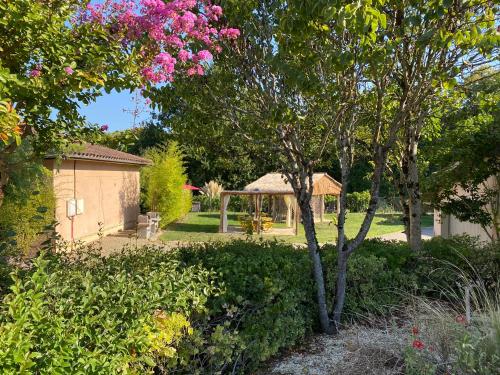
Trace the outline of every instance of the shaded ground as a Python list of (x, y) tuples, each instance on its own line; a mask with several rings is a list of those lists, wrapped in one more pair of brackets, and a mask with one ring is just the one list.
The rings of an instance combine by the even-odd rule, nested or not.
[[(223, 241), (238, 238), (246, 238), (247, 235), (240, 233), (218, 233), (219, 225), (219, 212), (201, 212), (199, 213), (190, 213), (181, 221), (170, 225), (161, 236), (161, 240), (166, 241), (180, 241), (203, 242), (213, 240)], [(388, 234), (402, 232), (403, 228), (400, 216), (400, 214), (377, 214), (369, 231), (368, 237), (378, 237)], [(326, 222), (322, 223), (317, 223), (316, 227), (318, 239), (320, 243), (334, 242), (336, 238), (336, 228), (332, 222), (334, 214), (326, 215)], [(364, 217), (364, 213), (349, 213), (347, 218), (346, 227), (346, 233), (348, 237), (353, 237), (357, 232), (361, 224)], [(305, 238), (303, 226), (299, 226), (299, 234), (296, 236), (263, 235), (264, 238), (282, 240), (293, 243), (305, 243)], [(238, 213), (228, 213), (228, 222), (230, 226), (240, 226), (237, 219)], [(432, 215), (428, 215), (423, 218), (422, 222), (423, 226), (432, 226)], [(277, 227), (282, 227), (284, 224), (277, 224)], [(252, 237), (257, 238), (256, 234)]]
[(403, 364), (402, 355), (405, 347), (408, 343), (408, 328), (400, 328), (395, 324), (379, 328), (373, 328), (362, 326), (353, 326), (340, 332), (336, 336), (318, 335), (311, 338), (310, 342), (300, 348), (270, 362), (259, 374), (292, 375), (386, 375), (401, 374)]

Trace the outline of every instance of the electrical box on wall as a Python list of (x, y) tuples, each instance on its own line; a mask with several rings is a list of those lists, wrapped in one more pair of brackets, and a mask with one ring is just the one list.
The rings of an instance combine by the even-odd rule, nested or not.
[(74, 198), (67, 200), (67, 215), (68, 217), (72, 217), (76, 216), (77, 211), (76, 206), (76, 199), (72, 199)]
[(84, 199), (77, 199), (76, 202), (76, 215), (79, 215), (84, 213)]

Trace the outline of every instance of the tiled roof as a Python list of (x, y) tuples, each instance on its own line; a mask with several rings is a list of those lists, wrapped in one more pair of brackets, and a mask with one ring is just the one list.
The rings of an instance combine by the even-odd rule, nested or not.
[[(126, 164), (145, 165), (151, 164), (150, 160), (131, 154), (116, 150), (100, 145), (84, 144), (82, 150), (74, 151), (64, 155), (63, 158), (68, 159), (88, 160), (118, 163)], [(47, 158), (54, 158), (50, 156)]]

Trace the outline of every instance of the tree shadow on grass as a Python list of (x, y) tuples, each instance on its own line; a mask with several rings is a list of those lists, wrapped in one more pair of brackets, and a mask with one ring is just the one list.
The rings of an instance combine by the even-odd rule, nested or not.
[(399, 225), (403, 224), (401, 214), (377, 214), (376, 217), (384, 219), (378, 222), (377, 221), (377, 225), (391, 225), (389, 226)]
[[(176, 223), (171, 224), (167, 227), (167, 231), (174, 232), (188, 232), (195, 233), (193, 232), (206, 233), (218, 233), (219, 229), (219, 218), (220, 218), (218, 213), (203, 213), (195, 215), (198, 218), (203, 218), (206, 220), (201, 220), (201, 222), (190, 222), (180, 221)], [(238, 214), (228, 214), (228, 220), (230, 225), (234, 225), (237, 221)]]
[(219, 228), (218, 224), (204, 224), (184, 223), (175, 223), (168, 226), (166, 230), (173, 232), (177, 231), (182, 232), (190, 232), (211, 233), (217, 233)]
[(201, 213), (197, 214), (197, 217), (204, 218), (219, 219), (220, 213), (218, 212), (204, 212), (206, 213)]

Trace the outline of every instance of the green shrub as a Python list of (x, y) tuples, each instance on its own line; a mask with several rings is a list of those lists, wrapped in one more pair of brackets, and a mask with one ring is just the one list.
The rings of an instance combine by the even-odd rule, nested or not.
[[(372, 315), (386, 315), (403, 303), (406, 293), (415, 290), (416, 278), (408, 269), (413, 261), (412, 253), (404, 243), (392, 242), (388, 243), (383, 241), (374, 239), (364, 241), (360, 247), (350, 258), (348, 262), (347, 289), (344, 319), (357, 320)], [(337, 274), (336, 267), (336, 249), (332, 246), (327, 246), (323, 248), (327, 285), (327, 295), (334, 295)]]
[(207, 298), (218, 291), (212, 280), (214, 274), (197, 266), (187, 267), (158, 249), (142, 249), (141, 251), (101, 258), (97, 256), (69, 262), (59, 257), (37, 259), (32, 273), (24, 279), (16, 277), (11, 293), (5, 297), (0, 316), (0, 372), (4, 374), (55, 373), (93, 373), (98, 374), (129, 373), (143, 373), (160, 364), (174, 367), (184, 360), (176, 350), (182, 337), (191, 335), (191, 327), (185, 317), (204, 313)]
[(248, 211), (249, 205), (250, 205), (249, 198), (250, 197), (244, 196), (231, 196), (230, 201), (229, 199), (228, 209), (229, 211), (238, 212), (244, 212)]
[(143, 248), (105, 257), (90, 254), (68, 260), (60, 256), (37, 258), (33, 271), (24, 277), (16, 277), (11, 294), (7, 295), (0, 310), (0, 373), (12, 374), (25, 373), (143, 373), (153, 370), (165, 373), (175, 372), (184, 374), (246, 372), (282, 349), (297, 343), (313, 327), (315, 314), (310, 265), (306, 252), (294, 250), (290, 245), (271, 243), (249, 243), (239, 241), (231, 243), (196, 246), (169, 253), (156, 248)]
[(370, 199), (370, 192), (368, 191), (361, 191), (363, 192), (358, 192), (348, 193), (347, 196), (347, 207), (350, 211), (355, 212), (360, 212), (365, 211), (368, 207)]
[(201, 211), (206, 212), (208, 212), (219, 211), (220, 207), (220, 198), (212, 198), (206, 195), (199, 195), (193, 197), (193, 201), (200, 202), (201, 206)]
[[(13, 255), (29, 255), (31, 247), (36, 243), (39, 238), (41, 233), (53, 222), (55, 213), (55, 198), (52, 186), (50, 172), (44, 168), (40, 166), (36, 174), (27, 175), (23, 173), (23, 178), (29, 181), (29, 186), (18, 185), (15, 178), (8, 186), (7, 191), (1, 207), (0, 224), (0, 251), (15, 250)], [(22, 182), (26, 185), (26, 180)]]
[(445, 239), (441, 237), (437, 237), (423, 243), (423, 249), (419, 256), (420, 258), (415, 271), (419, 278), (419, 284), (426, 292), (428, 296), (440, 297), (445, 289), (456, 292), (461, 283), (457, 283), (457, 274), (463, 274), (469, 279), (474, 281), (481, 280), (487, 290), (493, 290), (498, 287), (498, 276), (500, 272), (500, 243), (484, 244), (474, 237), (464, 235)]
[(183, 217), (191, 210), (192, 196), (191, 191), (182, 188), (187, 183), (187, 176), (183, 161), (183, 155), (177, 143), (173, 142), (166, 146), (162, 146), (150, 149), (146, 152), (145, 157), (151, 160), (153, 164), (145, 167), (141, 171), (141, 186), (143, 186), (144, 192), (143, 196), (145, 205), (149, 210), (161, 212), (161, 224), (163, 228), (169, 224)]
[[(293, 249), (292, 245), (276, 242), (252, 242), (237, 241), (229, 243), (214, 243), (180, 249), (181, 258), (189, 265), (198, 265), (216, 272), (224, 286), (224, 292), (210, 299), (208, 307), (215, 320), (226, 322), (225, 330), (239, 331), (240, 352), (233, 352), (233, 360), (238, 359), (236, 364), (241, 369), (251, 369), (259, 362), (269, 358), (281, 349), (296, 344), (306, 333), (311, 331), (315, 320), (314, 290), (311, 275), (311, 268), (307, 252)], [(208, 373), (215, 373), (217, 368), (213, 367)], [(213, 361), (213, 353), (209, 356)]]

